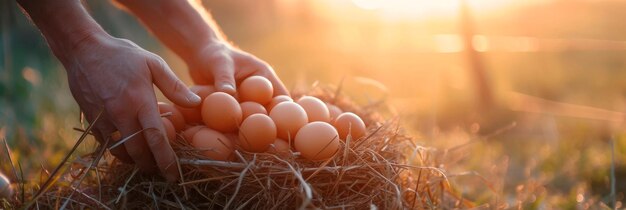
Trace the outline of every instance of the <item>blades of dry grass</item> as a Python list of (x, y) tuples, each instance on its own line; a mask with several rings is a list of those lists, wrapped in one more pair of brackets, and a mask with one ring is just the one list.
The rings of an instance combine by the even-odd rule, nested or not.
[(37, 193), (33, 196), (32, 200), (25, 205), (25, 209), (29, 209), (34, 203), (36, 201), (40, 198), (42, 194), (46, 192), (58, 179), (57, 175), (60, 170), (67, 162), (71, 156), (82, 143), (95, 124), (100, 118), (104, 110), (102, 107), (98, 114), (95, 118), (90, 124), (84, 133), (80, 136), (78, 140), (70, 151), (66, 155), (56, 168), (53, 171), (50, 176)]
[[(77, 189), (78, 189), (85, 179), (89, 173), (89, 171), (97, 165), (100, 161), (104, 154), (106, 150), (106, 144), (107, 146), (111, 139), (112, 138), (108, 137), (107, 138), (105, 142), (105, 143), (101, 145), (99, 151), (97, 155), (93, 160), (91, 164), (87, 168), (83, 170), (78, 182), (77, 186), (73, 186), (76, 181), (76, 179), (74, 180), (70, 183), (70, 187)], [(61, 208), (61, 209), (65, 209), (65, 208), (69, 202), (69, 198), (71, 198), (77, 190), (74, 190), (68, 197), (68, 198)], [(102, 204), (104, 208), (109, 208), (103, 204), (99, 202), (96, 203), (98, 204)]]
[(111, 150), (123, 144), (127, 141), (131, 139), (135, 136), (146, 130), (147, 129), (142, 129), (126, 137), (112, 145), (107, 149)]
[(206, 160), (194, 159), (196, 160), (188, 159), (180, 159), (180, 163), (184, 165), (187, 164), (191, 165), (208, 166), (239, 169), (244, 169), (247, 165), (241, 163), (231, 162), (220, 161), (210, 160)]
[(15, 178), (17, 178), (19, 177), (15, 166), (12, 159), (11, 151), (8, 145), (8, 142), (3, 137), (4, 149), (7, 156), (7, 160), (8, 160)]
[(78, 131), (82, 133), (85, 133), (86, 132), (90, 135), (94, 136), (93, 132), (87, 132), (85, 129), (74, 127), (73, 130)]
[[(110, 210), (112, 208), (110, 208), (103, 203), (98, 199), (94, 198), (89, 195), (85, 193), (79, 189), (72, 186), (69, 187), (74, 191), (72, 192), (77, 192), (86, 198), (99, 205), (100, 205), (101, 208), (108, 209)], [(63, 205), (60, 209), (64, 209), (68, 206), (67, 205), (71, 199), (71, 196), (65, 198), (67, 203)], [(79, 202), (75, 200), (74, 200), (71, 200), (77, 203)]]
[(8, 160), (15, 178), (17, 179), (19, 178), (18, 182), (20, 187), (19, 192), (20, 190), (20, 202), (24, 203), (25, 199), (25, 192), (23, 172), (21, 166), (21, 165), (18, 161), (18, 166), (20, 170), (20, 174), (19, 177), (16, 168), (12, 159), (12, 153), (8, 145), (7, 140), (3, 138), (3, 140), (5, 152), (7, 156), (7, 160)]
[[(334, 159), (331, 158), (327, 160), (322, 163), (321, 166), (305, 179), (305, 182), (309, 182), (309, 180), (319, 173), (323, 169)], [(341, 167), (339, 167), (339, 170), (341, 170)]]
[(200, 183), (205, 182), (209, 182), (211, 181), (224, 179), (229, 178), (237, 177), (240, 175), (229, 175), (227, 176), (222, 176), (206, 178), (194, 180), (193, 181), (183, 182), (179, 184), (180, 186), (191, 185)]
[(615, 147), (614, 138), (611, 138), (610, 142), (611, 156), (610, 175), (610, 182), (611, 186), (610, 189), (610, 197), (611, 205), (613, 209), (617, 209), (616, 194), (616, 186), (615, 167)]
[(292, 172), (293, 174), (296, 178), (301, 184), (300, 186), (304, 189), (305, 195), (306, 196), (304, 200), (298, 209), (305, 209), (311, 202), (313, 194), (311, 189), (307, 182), (303, 179), (302, 174), (297, 171), (290, 163), (281, 159), (275, 159), (287, 165)]
[(119, 202), (122, 197), (122, 196), (126, 195), (127, 192), (126, 189), (128, 185), (133, 178), (139, 170), (139, 168), (135, 168), (131, 174), (127, 179), (122, 187), (121, 186), (120, 193), (117, 198), (115, 202), (116, 204), (119, 203)]
[(255, 160), (251, 160), (253, 161), (249, 162), (247, 167), (240, 173), (235, 190), (235, 191), (231, 197), (228, 201), (224, 209), (229, 209), (229, 208), (232, 203), (237, 197), (236, 197), (238, 194), (241, 188), (243, 180), (244, 180), (245, 176), (250, 169), (251, 168), (255, 165)]

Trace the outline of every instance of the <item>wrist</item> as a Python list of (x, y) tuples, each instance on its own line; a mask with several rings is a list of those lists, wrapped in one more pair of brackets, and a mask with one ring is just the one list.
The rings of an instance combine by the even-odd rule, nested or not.
[(95, 45), (100, 42), (106, 37), (111, 37), (107, 33), (101, 30), (89, 28), (83, 29), (78, 29), (68, 33), (61, 33), (57, 34), (45, 35), (46, 39), (49, 44), (51, 49), (55, 55), (61, 62), (65, 64), (74, 54), (83, 49), (87, 46), (91, 45)]
[(19, 0), (20, 5), (28, 15), (33, 22), (40, 30), (54, 54), (61, 62), (66, 63), (70, 56), (66, 56), (82, 43), (96, 35), (108, 35), (91, 17), (83, 7), (79, 0), (44, 0), (40, 1), (24, 0)]

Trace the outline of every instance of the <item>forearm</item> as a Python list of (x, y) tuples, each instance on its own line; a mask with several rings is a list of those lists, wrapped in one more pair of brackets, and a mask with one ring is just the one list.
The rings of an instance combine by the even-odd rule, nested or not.
[(79, 0), (16, 0), (33, 22), (41, 31), (51, 49), (58, 59), (65, 64), (68, 59), (68, 53), (82, 41), (95, 34), (107, 34), (86, 11)]
[(225, 39), (221, 32), (208, 13), (199, 3), (194, 0), (115, 0), (134, 14), (166, 45), (185, 60), (189, 62), (194, 56), (200, 47), (224, 41)]

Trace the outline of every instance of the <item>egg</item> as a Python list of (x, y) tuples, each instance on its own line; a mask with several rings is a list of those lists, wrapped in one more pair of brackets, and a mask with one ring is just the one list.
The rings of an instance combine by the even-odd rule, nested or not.
[(305, 125), (308, 121), (307, 115), (305, 111), (301, 106), (296, 103), (292, 102), (282, 102), (274, 107), (270, 112), (269, 116), (274, 122), (276, 126), (277, 130), (277, 137), (287, 140), (293, 140), (296, 134), (301, 127)]
[(334, 105), (330, 104), (326, 103), (328, 104), (326, 104), (330, 114), (330, 122), (333, 122), (339, 115), (343, 113), (343, 111), (338, 107)]
[(193, 138), (193, 137), (197, 132), (203, 128), (206, 128), (206, 126), (200, 125), (196, 125), (198, 126), (193, 126), (188, 128), (183, 131), (182, 135), (187, 142), (191, 142)]
[(317, 122), (312, 122), (302, 127), (295, 137), (294, 144), (295, 149), (301, 153), (301, 156), (307, 159), (315, 161), (320, 160), (325, 160), (332, 157), (338, 150), (340, 146), (337, 130), (331, 125), (325, 122), (315, 121)]
[(175, 141), (176, 139), (176, 131), (171, 121), (166, 118), (162, 118), (164, 117), (160, 118), (162, 119), (163, 125), (165, 129), (166, 133), (166, 137), (167, 137), (169, 141)]
[(247, 102), (240, 103), (240, 106), (242, 110), (242, 119), (244, 119), (244, 120), (249, 116), (253, 114), (257, 114), (258, 113), (267, 115), (267, 111), (266, 111), (265, 107), (258, 103), (249, 101)]
[(186, 123), (183, 114), (174, 106), (170, 104), (162, 102), (158, 102), (158, 106), (160, 114), (163, 114), (169, 112), (172, 114), (170, 115), (165, 117), (171, 122), (177, 132), (184, 129)]
[(238, 144), (245, 150), (251, 152), (263, 152), (267, 150), (270, 146), (275, 141), (277, 133), (275, 124), (270, 117), (264, 114), (253, 114), (244, 120), (241, 125), (239, 129), (239, 133)]
[[(175, 106), (183, 116), (187, 124), (199, 124), (203, 123), (202, 118), (201, 111), (201, 107), (200, 105), (196, 107), (191, 108), (183, 107), (176, 105)], [(212, 86), (191, 86), (190, 89), (193, 92), (198, 95), (201, 99), (203, 101), (207, 96), (216, 91), (216, 89)]]
[(238, 95), (241, 101), (253, 101), (261, 104), (265, 104), (269, 103), (272, 99), (273, 93), (273, 87), (271, 82), (267, 78), (260, 76), (252, 76), (243, 80), (238, 87)]
[(1, 173), (0, 174), (0, 199), (4, 198), (9, 200), (13, 197), (13, 193), (14, 193), (10, 182), (8, 178)]
[(307, 114), (309, 123), (310, 122), (318, 121), (329, 122), (330, 120), (330, 114), (328, 109), (324, 102), (317, 98), (312, 96), (304, 96), (297, 100), (298, 104), (304, 109)]
[(192, 141), (192, 145), (203, 155), (210, 159), (215, 160), (225, 161), (231, 159), (234, 149), (232, 141), (230, 140), (220, 132), (207, 128), (202, 128), (194, 135)]
[(232, 141), (230, 142), (234, 142), (233, 143), (238, 141), (239, 137), (238, 133), (223, 133), (224, 137), (225, 136), (230, 140)]
[(335, 120), (333, 124), (339, 133), (339, 137), (343, 140), (347, 139), (348, 134), (350, 134), (353, 140), (357, 140), (364, 136), (366, 132), (366, 127), (362, 119), (357, 115), (351, 112), (346, 112), (339, 115)]
[(236, 131), (238, 126), (241, 121), (242, 117), (242, 112), (241, 108), (236, 100), (230, 95), (226, 93), (220, 92), (215, 92), (206, 97), (203, 102), (201, 112), (203, 121), (209, 128), (214, 129), (218, 131), (225, 132), (231, 132)]
[(266, 109), (269, 113), (273, 108), (273, 107), (282, 102), (290, 101), (293, 102), (293, 99), (290, 97), (286, 95), (281, 95), (274, 97), (269, 104), (266, 105)]
[(267, 151), (274, 154), (289, 154), (291, 153), (290, 148), (290, 146), (288, 142), (284, 140), (280, 139), (277, 138), (273, 143), (268, 149)]

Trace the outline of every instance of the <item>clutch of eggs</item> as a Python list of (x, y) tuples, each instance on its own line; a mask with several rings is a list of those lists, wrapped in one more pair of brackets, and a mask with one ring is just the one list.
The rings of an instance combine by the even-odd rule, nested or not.
[(339, 107), (324, 102), (314, 96), (303, 96), (295, 100), (286, 95), (275, 95), (272, 84), (267, 78), (260, 76), (250, 76), (242, 81), (239, 85), (235, 96), (222, 92), (217, 92), (213, 86), (193, 86), (189, 88), (202, 98), (202, 105), (193, 108), (185, 107), (159, 102), (159, 109), (163, 118), (163, 122), (167, 138), (174, 142), (177, 136), (181, 137), (208, 159), (224, 161), (233, 160), (233, 151), (238, 149), (255, 153), (271, 153), (283, 156), (287, 154), (292, 155), (292, 151), (298, 151), (302, 157), (314, 161), (326, 160), (334, 156), (340, 148), (340, 141), (350, 140), (355, 141), (365, 136), (367, 130), (363, 120), (356, 114), (349, 112), (343, 112)]

